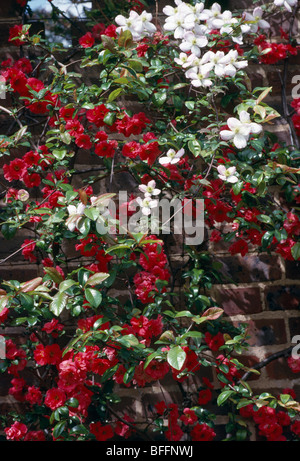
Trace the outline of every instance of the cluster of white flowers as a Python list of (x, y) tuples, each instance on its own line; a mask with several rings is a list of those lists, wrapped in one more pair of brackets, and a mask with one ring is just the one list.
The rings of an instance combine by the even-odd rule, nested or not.
[(196, 87), (201, 87), (199, 86), (208, 87), (213, 83), (210, 77), (210, 73), (212, 70), (217, 77), (234, 76), (238, 70), (245, 68), (248, 64), (248, 60), (239, 60), (239, 56), (237, 50), (231, 50), (226, 54), (222, 51), (217, 51), (215, 54), (212, 50), (207, 52), (200, 58), (193, 54), (187, 55), (184, 53), (180, 53), (179, 58), (174, 58), (176, 63), (187, 69), (185, 73), (186, 77), (191, 80), (191, 84)]
[[(233, 17), (232, 12), (228, 10), (221, 12), (221, 7), (218, 3), (214, 3), (210, 9), (205, 9), (202, 2), (196, 4), (195, 6), (187, 4), (181, 0), (175, 0), (176, 7), (167, 6), (163, 8), (163, 12), (167, 17), (164, 26), (164, 30), (173, 32), (175, 39), (181, 39), (182, 43), (180, 47), (182, 51), (191, 51), (198, 56), (200, 55), (200, 48), (207, 46), (207, 35), (214, 30), (218, 30), (221, 34), (232, 34), (234, 30), (240, 23), (239, 19)], [(251, 26), (242, 21), (240, 35), (232, 35), (232, 40), (239, 44), (243, 44), (243, 34), (251, 31)]]
[(290, 12), (292, 12), (292, 7), (293, 7), (297, 4), (298, 0), (274, 0), (274, 4), (277, 6), (283, 6)]
[(124, 16), (120, 15), (116, 16), (115, 21), (118, 26), (116, 31), (119, 35), (123, 31), (129, 30), (131, 33), (134, 41), (139, 41), (145, 37), (153, 35), (156, 31), (156, 26), (152, 22), (152, 14), (145, 11), (139, 14), (131, 9), (128, 19)]
[(228, 118), (227, 123), (229, 130), (221, 130), (220, 135), (221, 139), (228, 141), (232, 141), (235, 146), (239, 149), (245, 148), (247, 144), (250, 134), (257, 134), (261, 133), (262, 129), (262, 125), (252, 122), (251, 122), (249, 113), (243, 109), (239, 115), (239, 119), (232, 117)]
[(151, 214), (151, 209), (156, 208), (158, 204), (158, 200), (155, 199), (151, 196), (157, 196), (160, 194), (161, 190), (157, 188), (156, 187), (156, 183), (154, 180), (150, 180), (146, 185), (143, 184), (139, 186), (139, 190), (144, 194), (144, 197), (137, 197), (136, 201), (139, 206), (141, 207), (141, 211), (143, 215), (147, 216)]

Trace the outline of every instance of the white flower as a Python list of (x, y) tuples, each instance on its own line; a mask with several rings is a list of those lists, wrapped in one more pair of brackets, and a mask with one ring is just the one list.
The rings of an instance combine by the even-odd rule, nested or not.
[(154, 180), (150, 180), (147, 185), (141, 184), (143, 185), (139, 185), (139, 190), (144, 193), (144, 194), (146, 197), (150, 197), (152, 195), (159, 195), (161, 191), (157, 188), (156, 187), (156, 183)]
[(259, 134), (262, 130), (262, 126), (256, 123), (252, 122), (251, 122), (249, 113), (248, 112), (243, 110), (240, 114), (240, 119), (243, 124), (250, 127), (250, 133), (257, 134)]
[(86, 207), (83, 203), (79, 203), (77, 206), (73, 205), (69, 205), (67, 208), (69, 214), (69, 218), (67, 219), (66, 224), (69, 230), (73, 232), (77, 226), (79, 221), (81, 218), (83, 214)]
[(210, 64), (211, 70), (214, 70), (214, 73), (219, 77), (220, 77), (225, 75), (224, 66), (221, 62), (225, 55), (226, 54), (222, 51), (218, 51), (215, 53), (211, 51), (208, 51), (208, 52), (204, 54), (201, 60), (201, 64)]
[(274, 0), (274, 4), (277, 6), (283, 6), (290, 12), (292, 12), (292, 8), (291, 7), (295, 6), (297, 4), (297, 0)]
[(146, 215), (146, 216), (150, 214), (152, 208), (156, 208), (158, 204), (158, 200), (154, 200), (150, 198), (152, 197), (145, 197), (143, 200), (141, 197), (137, 197), (136, 200), (137, 204), (141, 207), (142, 214)]
[(262, 29), (266, 29), (270, 28), (270, 24), (266, 21), (262, 19), (263, 11), (261, 7), (256, 7), (253, 11), (253, 13), (251, 14), (247, 12), (244, 13), (244, 19), (248, 22), (253, 22), (253, 24), (250, 24), (250, 28), (252, 33), (256, 33), (260, 27)]
[(134, 40), (139, 40), (141, 37), (142, 32), (143, 28), (142, 22), (139, 20), (139, 16), (137, 12), (131, 10), (128, 18), (125, 17), (121, 15), (116, 16), (115, 21), (119, 27), (117, 27), (116, 31), (117, 33), (121, 33), (121, 31), (125, 31), (128, 30), (130, 31), (132, 35)]
[(163, 165), (174, 164), (178, 163), (180, 159), (184, 154), (185, 153), (183, 148), (180, 149), (180, 150), (176, 152), (174, 149), (169, 149), (165, 156), (160, 158), (159, 161), (159, 163)]
[(184, 35), (186, 31), (191, 30), (192, 30), (195, 24), (195, 20), (193, 14), (184, 15), (180, 13), (177, 13), (177, 14), (167, 17), (164, 25), (164, 29), (167, 31), (173, 31), (174, 33), (174, 38), (176, 39), (183, 38)]
[(188, 55), (185, 53), (182, 52), (180, 53), (178, 58), (174, 58), (174, 61), (179, 65), (183, 67), (185, 67), (187, 65)]
[(117, 27), (116, 32), (121, 34), (121, 31), (129, 30), (132, 34), (133, 40), (138, 41), (146, 36), (153, 35), (156, 31), (156, 26), (151, 22), (152, 18), (152, 14), (144, 11), (139, 15), (136, 11), (131, 10), (128, 18), (121, 15), (116, 16), (115, 21), (119, 27)]
[(212, 68), (211, 63), (206, 63), (208, 64), (201, 65), (198, 67), (194, 67), (190, 69), (189, 68), (185, 74), (187, 78), (191, 80), (191, 84), (196, 87), (207, 87), (211, 86), (213, 82), (212, 81), (209, 77), (210, 72)]
[(186, 32), (183, 37), (183, 42), (179, 45), (180, 49), (184, 52), (188, 52), (189, 51), (195, 55), (195, 56), (199, 57), (201, 53), (201, 48), (205, 47), (207, 45), (208, 41), (207, 37), (206, 37), (203, 32), (203, 35), (196, 35), (192, 32)]
[(218, 174), (219, 172), (218, 177), (224, 181), (230, 182), (231, 183), (235, 183), (238, 181), (238, 177), (236, 176), (235, 175), (236, 171), (236, 167), (230, 167), (226, 169), (227, 168), (223, 165), (219, 165), (217, 168)]
[(145, 11), (143, 11), (140, 15), (139, 19), (142, 23), (143, 27), (143, 33), (146, 35), (153, 35), (156, 31), (156, 26), (152, 23), (151, 22), (152, 18), (152, 14)]
[(224, 57), (220, 59), (219, 64), (224, 66), (224, 74), (228, 76), (233, 76), (236, 74), (237, 70), (239, 70), (248, 66), (248, 61), (244, 60), (242, 60), (238, 61), (238, 55), (239, 57), (237, 50), (230, 50)]
[(259, 134), (262, 130), (261, 125), (255, 123), (250, 121), (250, 115), (245, 111), (241, 111), (238, 119), (232, 117), (228, 118), (227, 123), (229, 130), (222, 130), (220, 133), (220, 138), (226, 141), (232, 140), (233, 144), (239, 149), (245, 148), (248, 140), (251, 133), (255, 134)]

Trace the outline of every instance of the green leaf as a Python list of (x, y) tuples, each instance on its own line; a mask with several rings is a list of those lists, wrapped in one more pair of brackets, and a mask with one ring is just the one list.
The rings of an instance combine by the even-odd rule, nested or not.
[(161, 106), (165, 103), (167, 99), (167, 95), (166, 91), (162, 92), (158, 92), (153, 94), (152, 99), (153, 102), (155, 106)]
[(53, 430), (53, 438), (56, 439), (60, 437), (64, 431), (65, 428), (67, 423), (66, 421), (59, 421), (55, 426)]
[(297, 242), (291, 249), (291, 253), (294, 259), (297, 260), (300, 258), (300, 242)]
[(53, 298), (52, 302), (50, 304), (50, 310), (55, 316), (59, 316), (66, 306), (68, 298), (68, 295), (63, 292), (58, 292)]
[(76, 283), (74, 280), (68, 279), (63, 281), (62, 281), (59, 286), (59, 292), (63, 292), (67, 290)]
[(44, 267), (44, 270), (46, 274), (50, 276), (51, 280), (55, 281), (54, 282), (54, 283), (59, 284), (63, 281), (63, 277), (62, 276), (58, 270), (52, 267)]
[(195, 157), (199, 157), (197, 156), (201, 155), (201, 151), (202, 149), (200, 144), (195, 138), (194, 140), (190, 140), (188, 143), (188, 147), (189, 149)]
[(102, 299), (102, 295), (98, 290), (91, 288), (86, 288), (85, 291), (85, 297), (88, 302), (92, 306), (96, 308), (101, 304)]
[(33, 291), (41, 284), (43, 280), (42, 277), (38, 277), (36, 278), (31, 280), (27, 282), (22, 283), (19, 291), (23, 293)]
[(18, 227), (16, 225), (12, 224), (4, 223), (1, 227), (1, 231), (6, 240), (12, 239), (15, 235), (17, 231)]
[(100, 210), (98, 208), (94, 207), (89, 207), (91, 208), (86, 208), (84, 211), (85, 216), (92, 220), (92, 221), (96, 221), (98, 219), (100, 212)]
[(181, 346), (175, 346), (168, 351), (167, 356), (167, 361), (171, 367), (177, 370), (181, 370), (182, 366), (183, 366), (186, 359), (186, 353), (182, 348)]
[(112, 102), (114, 100), (124, 91), (123, 88), (118, 88), (114, 90), (109, 94), (107, 101), (109, 102)]
[(224, 391), (218, 396), (217, 401), (218, 406), (220, 406), (224, 404), (235, 392), (231, 390), (227, 390), (225, 391)]
[(109, 274), (107, 273), (102, 273), (98, 272), (100, 273), (96, 273), (90, 277), (89, 278), (86, 283), (85, 286), (92, 286), (97, 285), (101, 283), (109, 277)]

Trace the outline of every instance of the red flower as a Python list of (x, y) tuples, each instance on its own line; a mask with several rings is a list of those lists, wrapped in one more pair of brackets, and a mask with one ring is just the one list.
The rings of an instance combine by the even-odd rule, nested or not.
[(79, 147), (85, 149), (89, 149), (92, 147), (92, 143), (90, 138), (89, 135), (85, 134), (80, 134), (75, 137), (75, 144)]
[(180, 418), (181, 421), (186, 425), (193, 425), (198, 419), (194, 411), (189, 408), (185, 408), (183, 411), (183, 415)]
[(61, 350), (58, 344), (53, 344), (45, 346), (41, 345), (43, 344), (38, 344), (34, 352), (34, 358), (37, 364), (42, 366), (47, 365), (57, 365), (59, 364), (61, 360), (62, 354)]
[(44, 404), (48, 407), (53, 411), (62, 406), (63, 406), (66, 400), (66, 394), (61, 389), (57, 388), (50, 388), (46, 393)]
[(4, 177), (6, 180), (10, 182), (14, 180), (18, 180), (22, 179), (22, 178), (25, 173), (27, 169), (27, 166), (22, 159), (17, 158), (13, 160), (8, 164), (3, 165)]
[(199, 424), (195, 425), (191, 432), (192, 441), (212, 441), (216, 435), (214, 431), (211, 427), (204, 423), (205, 424)]
[[(23, 26), (21, 25), (15, 25), (9, 29), (9, 39), (8, 39), (12, 44), (16, 46), (20, 46), (24, 44), (26, 42), (23, 40), (23, 36), (28, 34), (28, 31), (24, 32), (23, 31)], [(19, 37), (19, 38), (15, 38), (15, 37)], [(21, 40), (20, 38), (21, 36), (22, 38)]]
[(93, 46), (95, 42), (95, 40), (91, 32), (88, 32), (80, 38), (79, 39), (79, 44), (84, 48), (88, 48)]
[(5, 434), (7, 439), (15, 441), (20, 441), (25, 435), (27, 431), (28, 430), (26, 425), (20, 422), (16, 421), (15, 421), (12, 426), (9, 427), (4, 429)]
[(102, 105), (96, 106), (92, 109), (87, 110), (86, 115), (87, 120), (91, 123), (93, 123), (98, 127), (103, 126), (104, 124), (104, 118), (105, 116), (109, 111), (104, 104), (100, 104)]
[(89, 426), (90, 431), (95, 437), (97, 441), (105, 441), (113, 437), (114, 433), (114, 432), (111, 426), (107, 424), (108, 425), (102, 425), (102, 423), (100, 422), (94, 422), (96, 423), (91, 423)]
[(233, 243), (232, 243), (230, 247), (229, 248), (230, 253), (233, 255), (239, 253), (243, 256), (245, 256), (248, 252), (249, 248), (247, 243), (244, 239), (240, 239)]
[(24, 438), (24, 441), (46, 441), (46, 438), (43, 430), (39, 430), (35, 431), (31, 431), (26, 434)]
[(22, 245), (20, 246), (23, 248), (22, 251), (22, 255), (23, 255), (25, 259), (29, 260), (31, 262), (35, 262), (37, 259), (35, 255), (33, 254), (34, 248), (35, 250), (36, 243), (34, 240), (30, 239), (25, 239)]
[(31, 387), (28, 387), (27, 393), (25, 396), (25, 400), (29, 402), (32, 405), (36, 404), (39, 405), (42, 403), (42, 394), (40, 389), (34, 386), (29, 386)]
[(184, 434), (182, 430), (178, 424), (170, 425), (169, 423), (169, 427), (168, 431), (165, 432), (165, 437), (166, 435), (167, 440), (174, 441), (180, 441), (182, 437)]
[(167, 406), (164, 401), (161, 401), (155, 404), (155, 408), (157, 412), (159, 415), (163, 415), (164, 413), (167, 408)]
[(210, 389), (202, 389), (204, 390), (200, 390), (198, 397), (198, 404), (200, 405), (204, 405), (211, 401), (212, 397), (212, 393)]
[(41, 178), (39, 174), (37, 173), (29, 173), (25, 172), (22, 177), (22, 179), (25, 185), (29, 188), (38, 187), (41, 183)]
[(221, 346), (225, 344), (224, 338), (222, 333), (220, 332), (219, 332), (215, 335), (214, 336), (208, 332), (206, 332), (205, 335), (205, 340), (209, 348), (213, 351), (217, 351)]

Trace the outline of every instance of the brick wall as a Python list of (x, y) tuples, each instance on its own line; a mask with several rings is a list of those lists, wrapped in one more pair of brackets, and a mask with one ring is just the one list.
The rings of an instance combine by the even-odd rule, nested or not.
[[(300, 333), (300, 283), (299, 270), (300, 262), (285, 261), (276, 254), (258, 254), (253, 250), (244, 257), (230, 255), (227, 244), (210, 244), (205, 250), (213, 253), (216, 260), (222, 263), (221, 272), (224, 278), (224, 284), (214, 284), (211, 294), (233, 324), (245, 323), (249, 325), (250, 342), (251, 347), (243, 358), (246, 364), (254, 366), (280, 352), (290, 348), (292, 337)], [(285, 356), (272, 360), (260, 370), (262, 374), (249, 376), (248, 380), (254, 392), (267, 391), (276, 395), (284, 388), (288, 387), (296, 390), (298, 401), (300, 397), (300, 378), (288, 368)], [(24, 239), (31, 236), (23, 229), (16, 237), (8, 241), (0, 236), (1, 279), (14, 279), (25, 281), (41, 274), (41, 266), (25, 262), (19, 252), (5, 262), (7, 256), (18, 250)], [(119, 389), (120, 395), (124, 397), (124, 408), (139, 414), (145, 413), (151, 416), (151, 404), (155, 403), (153, 398), (155, 394), (155, 400), (165, 398), (170, 403), (180, 399), (178, 385), (165, 379), (160, 387), (146, 386), (135, 394), (132, 389)], [(254, 65), (249, 67), (248, 74), (254, 86), (272, 86), (273, 90), (267, 102), (282, 114), (281, 91), (279, 75), (283, 66), (264, 66)], [(0, 7), (0, 47), (0, 58), (4, 59), (11, 53), (11, 49), (7, 46), (8, 26), (20, 22), (15, 9), (3, 3)], [(13, 409), (20, 411), (20, 406), (8, 393), (9, 381), (1, 376), (0, 397), (1, 412)], [(276, 132), (282, 140), (290, 142), (289, 128), (285, 120), (281, 117), (268, 127), (269, 131)], [(300, 59), (295, 57), (290, 60), (288, 75), (287, 96), (291, 101), (292, 76), (299, 74)], [(171, 263), (175, 265), (182, 263), (182, 253), (175, 241), (171, 241), (172, 250)], [(252, 2), (247, 0), (241, 1), (231, 0), (228, 6), (232, 10), (243, 7), (252, 7)], [(84, 152), (80, 152), (77, 158), (76, 168), (87, 169)], [(0, 113), (1, 132), (5, 132), (12, 121)], [(218, 418), (220, 438), (223, 434), (222, 428), (227, 419), (220, 408)], [(189, 382), (186, 391), (191, 392), (197, 388), (197, 379), (193, 378)], [(206, 369), (205, 374), (218, 385), (211, 369)], [(19, 329), (6, 331), (22, 340)], [(160, 9), (169, 1), (158, 2)], [(299, 16), (293, 28), (298, 31)], [(253, 430), (252, 441), (257, 436)], [(0, 101), (4, 106), (8, 101)], [(279, 30), (279, 22), (275, 29)]]

